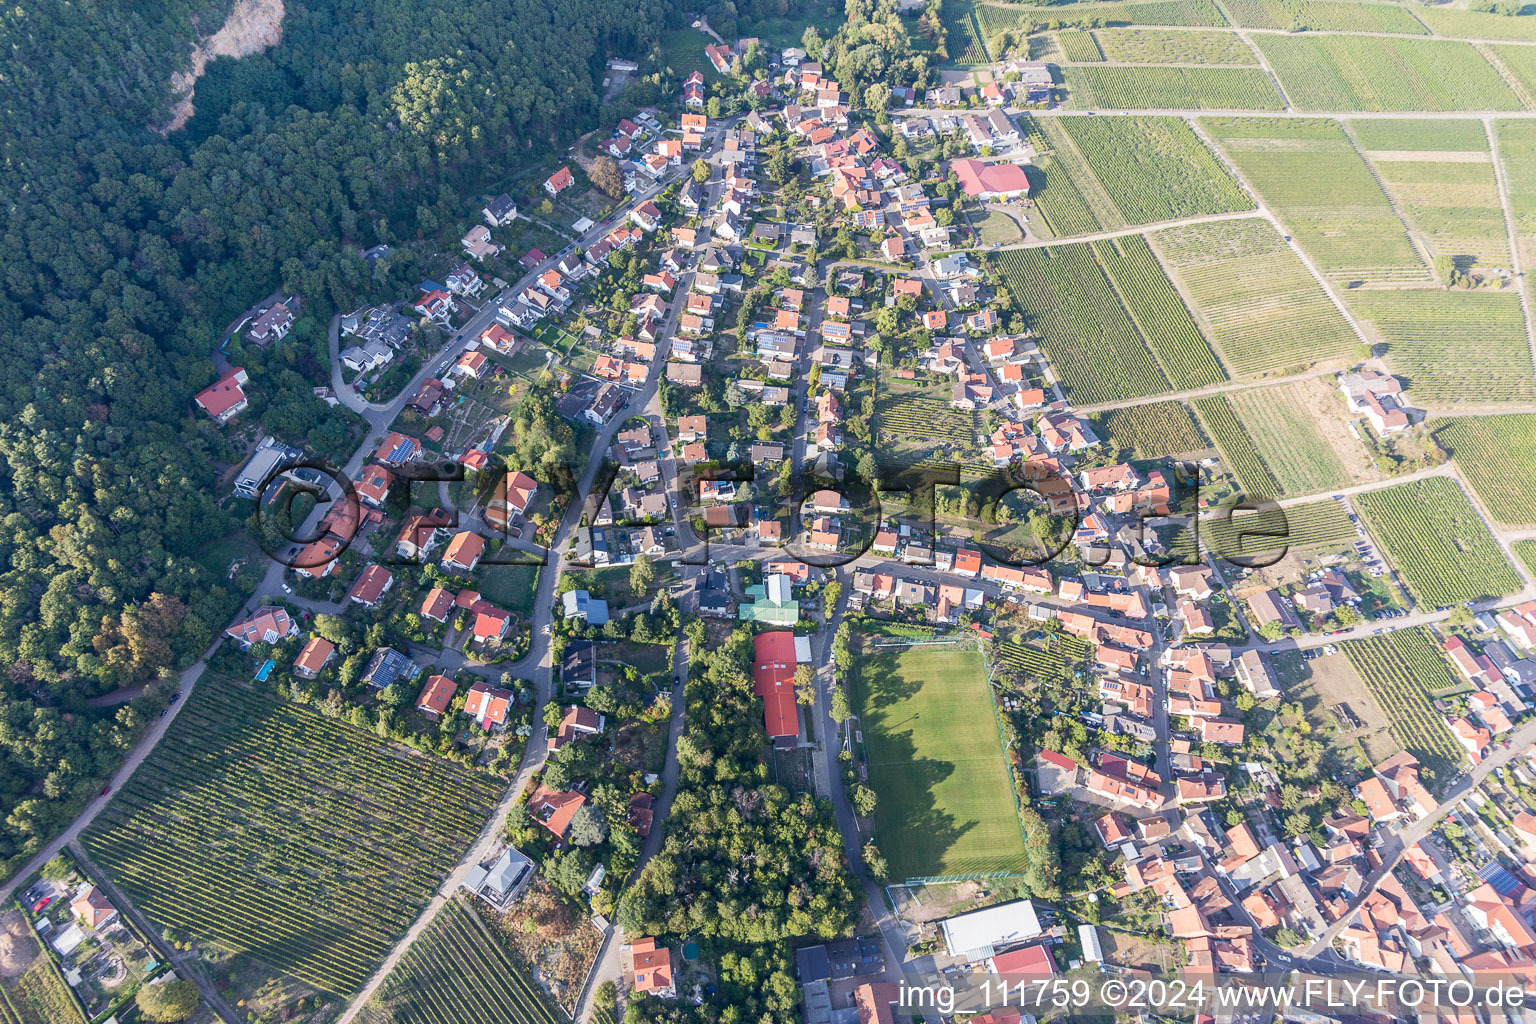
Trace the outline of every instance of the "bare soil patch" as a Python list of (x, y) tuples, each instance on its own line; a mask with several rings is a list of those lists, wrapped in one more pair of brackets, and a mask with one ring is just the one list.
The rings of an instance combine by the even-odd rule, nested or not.
[(172, 92), (181, 97), (173, 107), (171, 120), (156, 130), (165, 136), (183, 127), (196, 111), (193, 102), (196, 82), (212, 59), (223, 56), (238, 58), (275, 46), (281, 39), (285, 0), (237, 0), (221, 28), (211, 35), (200, 38), (192, 49), (190, 69), (172, 74)]
[(24, 973), (36, 959), (39, 952), (38, 945), (31, 935), (29, 926), (20, 910), (12, 909), (0, 915), (0, 978), (15, 978)]

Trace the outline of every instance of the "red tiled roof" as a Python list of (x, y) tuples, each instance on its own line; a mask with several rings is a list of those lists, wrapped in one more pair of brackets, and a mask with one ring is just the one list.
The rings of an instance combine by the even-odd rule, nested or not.
[(306, 644), (294, 662), (294, 667), (310, 673), (318, 673), (334, 651), (334, 645), (329, 641), (320, 637), (313, 637)]
[(798, 719), (793, 685), (797, 665), (794, 644), (794, 634), (787, 631), (771, 631), (754, 636), (753, 674), (754, 694), (763, 699), (765, 726), (769, 736), (774, 738), (798, 735)]
[(433, 675), (427, 680), (416, 703), (418, 709), (435, 714), (441, 714), (446, 711), (456, 693), (456, 685), (452, 679), (443, 675)]

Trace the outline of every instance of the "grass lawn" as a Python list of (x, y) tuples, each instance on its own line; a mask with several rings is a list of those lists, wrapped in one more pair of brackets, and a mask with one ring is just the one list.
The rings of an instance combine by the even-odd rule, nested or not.
[(990, 244), (994, 243), (1005, 244), (1021, 241), (1023, 236), (1017, 222), (1007, 214), (997, 210), (982, 210), (972, 216), (982, 244)]
[(1021, 871), (1025, 866), (1024, 843), (981, 654), (966, 649), (914, 649), (866, 655), (859, 668), (856, 685), (871, 783), (879, 798), (875, 814), (875, 838), (889, 863), (892, 879)]
[[(540, 567), (535, 565), (512, 564), (508, 565), (492, 565), (483, 572), (480, 581), (480, 592), (486, 600), (526, 617), (531, 616)], [(523, 552), (512, 552), (507, 557), (534, 557)]]

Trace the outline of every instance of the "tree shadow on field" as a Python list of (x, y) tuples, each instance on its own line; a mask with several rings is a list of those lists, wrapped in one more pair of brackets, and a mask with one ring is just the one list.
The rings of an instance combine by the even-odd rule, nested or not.
[(915, 696), (923, 686), (922, 680), (905, 678), (897, 669), (898, 659), (897, 654), (866, 654), (859, 659), (859, 678), (862, 713), (867, 717), (873, 712), (899, 704)]
[(919, 759), (909, 729), (887, 737), (883, 779), (877, 782), (876, 839), (885, 855), (898, 870), (893, 874), (913, 877), (946, 873), (944, 865), (949, 853), (977, 823), (959, 821), (940, 804), (937, 789), (957, 771), (954, 763), (939, 759)]

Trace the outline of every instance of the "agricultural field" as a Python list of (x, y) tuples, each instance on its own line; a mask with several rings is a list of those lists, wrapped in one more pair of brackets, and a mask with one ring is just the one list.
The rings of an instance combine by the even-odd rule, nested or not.
[(854, 678), (871, 784), (880, 799), (875, 812), (875, 838), (888, 859), (892, 879), (1022, 871), (1026, 861), (1023, 836), (1005, 752), (996, 727), (991, 691), (981, 653), (973, 650), (908, 648), (889, 651), (866, 648)]
[(1032, 681), (1041, 681), (1049, 683), (1068, 682), (1072, 679), (1072, 664), (1060, 654), (1035, 647), (1010, 641), (999, 643), (998, 655), (1003, 664), (1023, 674)]
[(1322, 119), (1238, 118), (1203, 118), (1203, 124), (1325, 275), (1342, 282), (1392, 283), (1429, 281), (1429, 270), (1411, 243), (1405, 227), (1376, 178), (1337, 122)]
[(1134, 451), (1137, 458), (1144, 459), (1162, 458), (1204, 450), (1209, 447), (1186, 407), (1174, 400), (1140, 405), (1125, 406), (1105, 412), (1096, 418), (1102, 436), (1107, 436), (1117, 447)]
[(1500, 522), (1511, 525), (1536, 525), (1536, 414), (1525, 413), (1500, 416), (1477, 416), (1449, 420), (1435, 430), (1435, 437), (1451, 455), (1485, 508)]
[(1415, 7), (1415, 15), (1438, 36), (1478, 39), (1494, 39), (1518, 41), (1536, 41), (1536, 17), (1532, 16), (1532, 8), (1527, 4), (1520, 16), (1511, 17), (1490, 13), (1425, 5)]
[(1432, 699), (1463, 689), (1440, 650), (1433, 633), (1426, 627), (1415, 627), (1344, 642), (1340, 646), (1388, 719), (1395, 739), (1422, 762), (1426, 784), (1441, 790), (1455, 774), (1463, 758), (1462, 749), (1432, 704)]
[(1006, 251), (998, 255), (997, 264), (1004, 276), (1013, 302), (1039, 335), (1041, 344), (1074, 404), (1089, 405), (1168, 391), (1168, 383), (1086, 244), (1071, 245)]
[(1528, 95), (1536, 92), (1536, 47), (1522, 45), (1492, 44), (1490, 48), (1497, 60), (1517, 79)]
[(1253, 511), (1234, 511), (1200, 517), (1199, 526), (1201, 540), (1206, 549), (1219, 558), (1253, 557), (1271, 552), (1304, 550), (1327, 547), (1342, 547), (1352, 543), (1359, 536), (1340, 503), (1330, 500)]
[(947, 2), (943, 4), (942, 23), (946, 33), (946, 45), (950, 60), (956, 64), (969, 65), (987, 63), (990, 59), (984, 40), (986, 36), (978, 19), (977, 10), (968, 2)]
[(704, 47), (713, 41), (699, 30), (689, 27), (684, 27), (666, 33), (662, 38), (663, 64), (671, 69), (679, 81), (695, 71), (700, 71), (711, 84), (721, 78), (704, 54)]
[(1070, 60), (1103, 61), (1152, 64), (1181, 63), (1255, 66), (1258, 62), (1253, 50), (1235, 33), (1224, 31), (1174, 31), (1154, 29), (1099, 29), (1088, 33), (1096, 56), (1075, 56), (1064, 46)]
[(1072, 29), (1058, 32), (1055, 36), (1058, 47), (1066, 60), (1074, 62), (1098, 62), (1106, 59), (1094, 34), (1086, 30)]
[[(1073, 27), (1096, 28), (1108, 25), (1122, 27), (1126, 26), (1227, 27), (1229, 23), (1211, 0), (1133, 0), (1133, 2), (1083, 2), (1044, 8), (1010, 4), (980, 3), (974, 7), (983, 34), (988, 40), (1005, 31), (1013, 32), (1016, 36), (1029, 35), (1047, 23), (1063, 28)], [(946, 19), (952, 5), (946, 2)]]
[(1536, 540), (1526, 540), (1514, 541), (1511, 547), (1515, 556), (1530, 574), (1536, 575)]
[(1502, 120), (1494, 122), (1497, 152), (1504, 176), (1509, 205), (1521, 254), (1528, 269), (1536, 260), (1536, 121), (1522, 120)]
[(1120, 226), (1109, 197), (1098, 184), (1067, 136), (1053, 118), (1035, 120), (1025, 115), (1018, 118), (1021, 134), (1027, 136), (1038, 153), (1026, 169), (1036, 210), (1045, 219), (1053, 234), (1059, 236), (1089, 233), (1107, 225)]
[[(45, 953), (36, 949), (34, 961), (18, 976), (0, 981), (0, 1024), (84, 1024), (84, 1018), (77, 1004)], [(29, 938), (24, 940), (30, 944), (36, 940)]]
[(1124, 222), (1131, 225), (1253, 208), (1250, 200), (1212, 152), (1208, 150), (1181, 117), (1072, 117), (1057, 119), (1114, 204)]
[(506, 783), (494, 776), (415, 752), (269, 693), (210, 675), (193, 693), (174, 724), (127, 786), (83, 838), (89, 851), (155, 924), (191, 934), (325, 991), (344, 995), (358, 988), (482, 828)]
[(1189, 68), (1185, 67), (1068, 65), (1061, 69), (1072, 107), (1106, 109), (1283, 110), (1284, 102), (1267, 73), (1257, 68), (1229, 67)]
[(1378, 152), (1438, 152), (1467, 153), (1478, 151), (1486, 154), (1488, 146), (1486, 133), (1481, 121), (1473, 118), (1454, 119), (1372, 118), (1349, 119), (1348, 125), (1361, 149), (1372, 155)]
[(1172, 386), (1179, 390), (1193, 390), (1226, 380), (1227, 376), (1177, 292), (1158, 263), (1144, 237), (1137, 235), (1090, 243), (1094, 255), (1141, 334), (1156, 357)]
[(1229, 398), (1246, 431), (1279, 485), (1282, 494), (1305, 494), (1334, 488), (1352, 481), (1352, 476), (1320, 429), (1323, 425), (1303, 396), (1303, 388), (1307, 382), (1232, 392)]
[(567, 1024), (569, 1017), (555, 1008), (544, 992), (515, 965), (463, 896), (448, 901), (358, 1015), (363, 1024)]
[(1492, 65), (1469, 42), (1391, 37), (1260, 34), (1252, 37), (1297, 110), (1419, 111), (1520, 110), (1524, 105)]
[(1209, 397), (1197, 399), (1192, 403), (1208, 435), (1214, 439), (1221, 454), (1221, 462), (1237, 481), (1247, 499), (1251, 501), (1272, 500), (1279, 496), (1281, 489), (1227, 398), (1221, 394)]
[(1181, 280), (1210, 336), (1229, 368), (1236, 374), (1262, 373), (1351, 354), (1361, 342), (1330, 298), (1267, 220), (1253, 219), (1172, 228), (1152, 234), (1152, 241), (1173, 274)]
[[(1443, 122), (1457, 127), (1446, 131), (1447, 141), (1456, 141), (1466, 148), (1450, 149), (1444, 146), (1423, 150), (1368, 145), (1360, 138), (1362, 147), (1388, 191), (1406, 213), (1434, 256), (1450, 255), (1459, 269), (1508, 268), (1510, 256), (1507, 231), (1488, 142), (1479, 122)], [(1367, 130), (1364, 135), (1383, 143), (1382, 132)], [(1476, 135), (1466, 129), (1476, 127)]]
[(975, 416), (972, 412), (956, 409), (941, 397), (903, 391), (899, 393), (886, 392), (879, 397), (876, 414), (881, 435), (889, 440), (943, 441), (964, 446), (973, 445), (976, 440)]
[(1422, 289), (1394, 291), (1365, 290), (1347, 293), (1346, 299), (1357, 316), (1366, 321), (1386, 344), (1386, 360), (1394, 372), (1403, 375), (1411, 403), (1435, 405), (1476, 404), (1529, 401), (1536, 397), (1531, 352), (1519, 297), (1512, 289), (1500, 292)]
[(1404, 5), (1379, 3), (1327, 2), (1323, 0), (1227, 0), (1227, 8), (1241, 27), (1263, 29), (1378, 32), (1400, 34), (1427, 34), (1427, 30)]
[(1486, 597), (1501, 596), (1521, 589), (1521, 580), (1458, 484), (1446, 477), (1432, 477), (1360, 494), (1353, 499), (1372, 534), (1398, 572), (1400, 578), (1420, 604), (1441, 607)]

